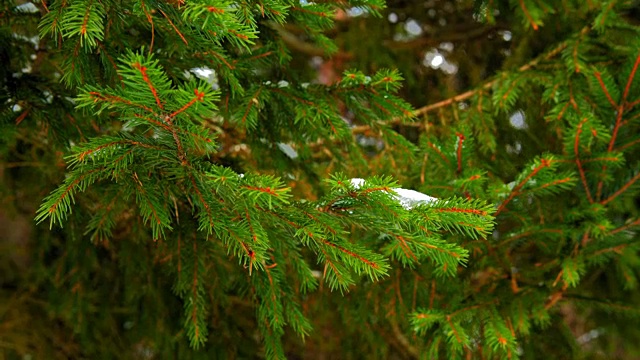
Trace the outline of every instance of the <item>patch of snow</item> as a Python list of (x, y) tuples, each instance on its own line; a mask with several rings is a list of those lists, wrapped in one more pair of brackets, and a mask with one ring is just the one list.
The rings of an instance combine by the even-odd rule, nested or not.
[(197, 67), (199, 68), (194, 68), (190, 70), (194, 75), (200, 79), (204, 80), (211, 85), (214, 90), (219, 90), (218, 78), (215, 70), (205, 67)]
[(360, 187), (364, 184), (365, 180), (361, 178), (353, 178), (350, 180), (352, 184), (356, 189)]
[(37, 35), (30, 37), (23, 35), (15, 33), (13, 33), (12, 36), (16, 39), (22, 40), (28, 42), (29, 42), (33, 45), (36, 50), (38, 49), (39, 41), (39, 36)]
[(362, 15), (366, 13), (366, 11), (364, 8), (358, 7), (352, 7), (352, 8), (347, 10), (347, 14), (351, 17), (357, 17)]
[(277, 143), (277, 145), (282, 152), (290, 158), (292, 159), (296, 159), (298, 157), (298, 153), (296, 151), (291, 145), (284, 143)]
[(512, 114), (509, 119), (510, 124), (515, 128), (518, 129), (525, 129), (529, 128), (525, 121), (526, 116), (522, 110), (518, 110)]
[(15, 9), (20, 12), (31, 13), (35, 13), (39, 12), (39, 10), (36, 5), (35, 6), (32, 2), (28, 2), (17, 6), (16, 7)]
[(410, 209), (420, 204), (436, 202), (438, 199), (414, 190), (399, 188), (392, 189), (397, 193), (396, 197), (400, 202), (406, 209)]
[[(439, 199), (427, 195), (417, 191), (409, 189), (397, 188), (391, 188), (395, 193), (394, 198), (399, 201), (402, 206), (406, 209), (409, 210), (416, 206), (429, 203), (435, 202)], [(364, 184), (365, 180), (361, 178), (353, 178), (350, 180), (355, 189), (360, 188)]]
[(193, 71), (195, 74), (204, 78), (207, 78), (214, 73), (213, 70), (206, 68), (197, 68), (193, 69)]

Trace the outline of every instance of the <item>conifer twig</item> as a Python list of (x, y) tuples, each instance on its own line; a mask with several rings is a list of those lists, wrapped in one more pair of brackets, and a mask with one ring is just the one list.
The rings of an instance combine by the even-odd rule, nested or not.
[(618, 196), (623, 193), (640, 178), (640, 173), (639, 173), (631, 179), (620, 188), (620, 189), (610, 196), (602, 201), (601, 202), (602, 205), (605, 205), (614, 199)]
[[(416, 109), (413, 113), (413, 116), (419, 116), (442, 107), (444, 107), (461, 101), (469, 98), (473, 96), (477, 93), (490, 88), (499, 80), (499, 78), (489, 81), (477, 88), (468, 91), (445, 100)], [(541, 62), (553, 58), (566, 48), (567, 44), (566, 43), (562, 43), (545, 54), (518, 68), (517, 72), (524, 72), (536, 66)], [(393, 122), (399, 122), (400, 119), (394, 119)], [(423, 126), (423, 124), (414, 124), (419, 126)]]
[(593, 203), (593, 198), (589, 189), (584, 170), (581, 163), (579, 151), (580, 135), (582, 132), (582, 127), (586, 122), (589, 118), (584, 118), (578, 125), (575, 138), (574, 145), (574, 152), (576, 165), (579, 171), (580, 177), (588, 199), (590, 203)]
[(526, 177), (518, 184), (516, 186), (511, 192), (508, 197), (504, 202), (500, 204), (494, 216), (499, 215), (505, 208), (508, 203), (516, 196), (520, 194), (520, 191), (525, 184), (532, 178), (542, 169), (549, 166), (553, 160), (541, 159), (539, 165), (533, 169), (531, 173)]
[(619, 227), (609, 232), (609, 235), (613, 235), (617, 233), (625, 230), (631, 227), (638, 226), (640, 225), (640, 218), (638, 218), (634, 221)]
[[(472, 97), (478, 93), (482, 92), (491, 88), (501, 78), (495, 78), (473, 89), (444, 100), (418, 108), (411, 113), (412, 117), (417, 117), (433, 111), (467, 99)], [(567, 47), (567, 43), (562, 43), (550, 51), (522, 66), (517, 69), (518, 72), (524, 72), (536, 66), (541, 62), (545, 60), (548, 60), (556, 56)], [(421, 122), (403, 123), (404, 117), (394, 117), (387, 124), (402, 124), (404, 126), (421, 128), (425, 127), (425, 124)], [(352, 126), (352, 133), (364, 133), (372, 129), (370, 125)], [(581, 31), (584, 35), (590, 28), (586, 27)]]
[[(640, 53), (636, 58), (634, 65), (628, 77), (626, 86), (621, 99), (617, 105), (613, 101), (606, 90), (598, 73), (596, 74), (603, 90), (607, 95), (609, 100), (616, 109), (617, 116), (612, 135), (606, 152), (610, 153), (613, 151), (619, 130), (623, 123), (622, 119), (627, 103), (627, 98), (630, 88), (635, 76), (637, 69), (640, 64)], [(610, 197), (601, 202), (603, 205), (607, 203), (617, 196), (629, 186), (637, 179), (635, 178), (629, 183), (628, 183)], [(600, 180), (598, 184), (596, 196), (598, 200), (601, 198), (604, 181)], [(606, 172), (607, 166), (603, 164), (602, 172)]]

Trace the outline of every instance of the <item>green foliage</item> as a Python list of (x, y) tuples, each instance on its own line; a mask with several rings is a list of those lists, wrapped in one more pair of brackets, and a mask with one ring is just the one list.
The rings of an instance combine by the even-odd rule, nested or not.
[[(72, 358), (286, 358), (313, 353), (334, 358), (471, 358), (568, 357), (596, 359), (615, 352), (621, 359), (638, 357), (640, 333), (627, 318), (638, 316), (639, 221), (640, 32), (635, 1), (470, 0), (437, 2), (426, 12), (422, 3), (371, 0), (333, 1), (182, 1), (57, 0), (38, 3), (0, 2), (0, 99), (0, 200), (0, 226), (7, 227), (7, 239), (1, 239), (0, 298), (0, 353), (3, 357)], [(35, 217), (34, 225), (15, 225)]]

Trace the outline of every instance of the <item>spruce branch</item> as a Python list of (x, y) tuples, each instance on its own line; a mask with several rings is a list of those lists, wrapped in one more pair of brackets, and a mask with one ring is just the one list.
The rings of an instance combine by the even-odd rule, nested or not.
[(586, 179), (585, 172), (583, 168), (582, 163), (580, 159), (580, 136), (582, 133), (582, 128), (584, 124), (589, 120), (586, 117), (580, 121), (577, 127), (575, 138), (574, 147), (574, 152), (576, 165), (578, 169), (582, 183), (588, 199), (591, 204), (595, 201), (592, 196)]
[(607, 198), (599, 202), (603, 205), (605, 205), (616, 198), (617, 197), (627, 191), (636, 181), (640, 179), (640, 173), (634, 176), (619, 189)]
[[(489, 81), (475, 89), (463, 93), (437, 103), (425, 106), (417, 109), (413, 112), (413, 116), (418, 117), (432, 111), (470, 98), (480, 92), (482, 92), (492, 88), (500, 79), (499, 77)], [(567, 44), (566, 43), (562, 43), (552, 49), (524, 65), (520, 66), (517, 70), (517, 72), (523, 73), (539, 65), (541, 62), (549, 60), (553, 58), (559, 54), (566, 48)], [(581, 33), (587, 33), (589, 28), (584, 28)], [(423, 126), (418, 124), (417, 124), (414, 126)]]
[(506, 205), (510, 203), (513, 198), (521, 194), (521, 189), (535, 176), (541, 171), (547, 168), (551, 168), (555, 162), (553, 158), (546, 158), (542, 157), (542, 158), (536, 160), (531, 167), (531, 171), (527, 174), (517, 183), (513, 189), (509, 194), (506, 200), (501, 203), (496, 211), (495, 216), (499, 215), (506, 207)]

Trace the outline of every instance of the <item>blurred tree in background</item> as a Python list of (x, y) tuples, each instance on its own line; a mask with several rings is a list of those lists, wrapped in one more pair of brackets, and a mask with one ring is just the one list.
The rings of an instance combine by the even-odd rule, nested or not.
[[(0, 356), (13, 358), (393, 358), (525, 358), (634, 359), (640, 357), (639, 303), (640, 151), (640, 0), (428, 0), (424, 1), (184, 0), (58, 0), (37, 2), (1, 0), (0, 5), (0, 251)], [(404, 189), (414, 189), (438, 199), (418, 197)]]

